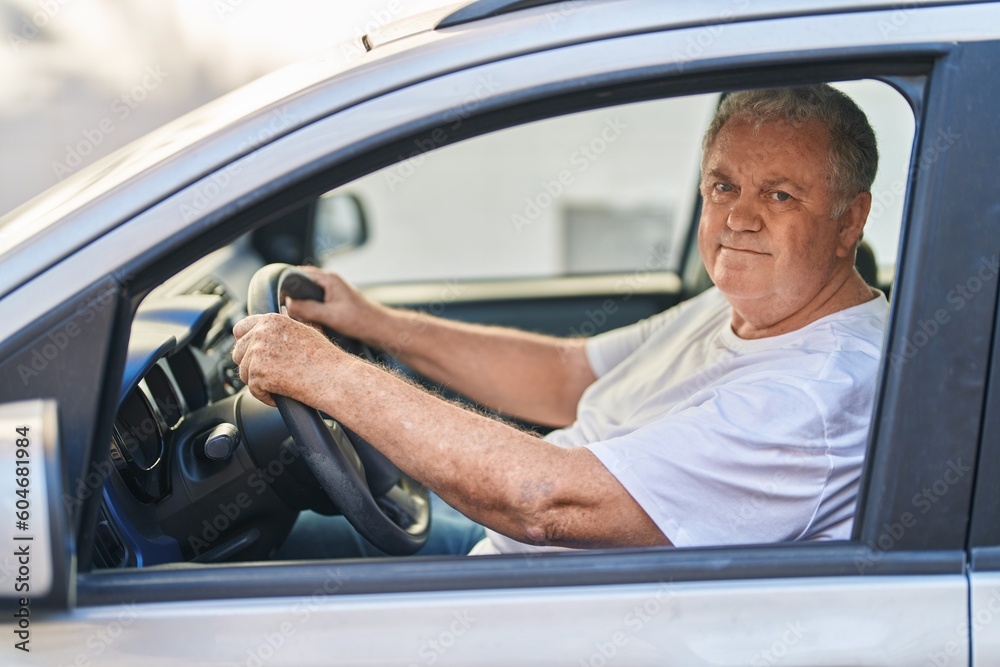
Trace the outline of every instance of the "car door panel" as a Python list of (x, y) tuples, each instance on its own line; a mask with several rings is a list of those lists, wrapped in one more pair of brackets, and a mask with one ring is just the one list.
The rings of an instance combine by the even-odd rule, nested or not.
[[(48, 620), (40, 654), (52, 664), (71, 664), (81, 656), (109, 665), (209, 664), (282, 665), (478, 665), (597, 666), (610, 664), (693, 667), (791, 664), (803, 667), (837, 665), (888, 666), (924, 664), (928, 656), (947, 649), (965, 619), (966, 584), (963, 575), (820, 578), (671, 582), (667, 571), (662, 581), (649, 584), (375, 595), (337, 595), (346, 574), (332, 564), (312, 595), (259, 600), (135, 604), (128, 603), (88, 608)], [(949, 665), (969, 665), (965, 651), (950, 655)]]
[[(971, 593), (970, 598), (970, 617), (956, 628), (956, 633), (965, 632), (970, 636), (972, 648), (972, 664), (977, 666), (998, 664), (1000, 660), (1000, 575), (995, 568), (985, 571), (974, 571), (970, 576)], [(937, 656), (938, 660), (935, 664), (942, 666), (949, 663), (951, 652), (948, 647)], [(992, 560), (997, 561), (995, 548)]]
[(681, 283), (676, 274), (665, 272), (638, 272), (622, 274), (528, 280), (427, 283), (420, 284), (382, 285), (363, 289), (367, 296), (385, 304), (420, 310), (442, 317), (468, 322), (506, 326), (558, 336), (589, 336), (639, 321), (676, 305), (681, 299)]

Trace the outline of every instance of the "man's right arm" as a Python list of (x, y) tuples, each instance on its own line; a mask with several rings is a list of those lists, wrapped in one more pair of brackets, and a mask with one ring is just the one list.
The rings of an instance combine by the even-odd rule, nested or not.
[(462, 323), (435, 317), (425, 313), (392, 308), (371, 301), (335, 274), (307, 267), (307, 273), (326, 290), (325, 303), (294, 301), (289, 303), (289, 313), (300, 319), (321, 323), (338, 332), (388, 352), (420, 374), (489, 408), (517, 418), (555, 427), (567, 426), (575, 420), (577, 405), (583, 392), (596, 378), (587, 359), (584, 339), (563, 339), (505, 328)]

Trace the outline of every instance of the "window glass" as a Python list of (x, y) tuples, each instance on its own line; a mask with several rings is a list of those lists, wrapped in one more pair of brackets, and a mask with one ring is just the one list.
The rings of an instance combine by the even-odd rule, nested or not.
[[(330, 253), (325, 263), (358, 284), (427, 281), (472, 281), (541, 277), (537, 294), (511, 296), (508, 284), (488, 285), (482, 292), (464, 291), (465, 301), (450, 298), (447, 290), (426, 308), (434, 315), (503, 324), (539, 331), (567, 331), (572, 335), (592, 335), (601, 327), (616, 328), (667, 309), (683, 296), (678, 289), (663, 299), (664, 289), (650, 299), (623, 276), (575, 281), (581, 289), (560, 291), (553, 285), (559, 278), (591, 274), (627, 273), (678, 270), (697, 206), (701, 137), (720, 99), (718, 94), (644, 102), (570, 115), (504, 130), (412, 157), (339, 188), (317, 206), (316, 226)], [(895, 262), (914, 126), (912, 112), (901, 96), (886, 84), (865, 80), (839, 85), (864, 108), (878, 135), (881, 157), (866, 238), (888, 280)], [(167, 364), (172, 378), (184, 378), (183, 358), (212, 370), (209, 395), (219, 398), (239, 388), (229, 354), (232, 344), (227, 320), (202, 349), (190, 342), (192, 356), (173, 354)], [(335, 251), (362, 238), (360, 219), (367, 219), (369, 242), (354, 251)], [(196, 291), (217, 295), (219, 286), (213, 279), (199, 282)], [(751, 504), (764, 497), (780, 471), (760, 486), (760, 496), (746, 496)], [(109, 554), (117, 552), (112, 534), (105, 546)], [(867, 429), (867, 415), (861, 416), (860, 428)], [(662, 272), (657, 277), (678, 280)], [(175, 393), (186, 396), (179, 384)]]
[(875, 132), (879, 150), (879, 168), (872, 190), (873, 198), (872, 207), (865, 229), (864, 240), (872, 247), (879, 270), (879, 283), (884, 286), (891, 284), (896, 261), (915, 125), (913, 113), (905, 99), (889, 85), (874, 80), (833, 84), (854, 99), (865, 112)]
[[(701, 138), (720, 97), (710, 94), (645, 102), (580, 113), (519, 126), (411, 157), (341, 188), (363, 201), (371, 235), (364, 247), (325, 262), (359, 284), (449, 280), (479, 280), (678, 270), (696, 203)], [(881, 158), (865, 240), (873, 250), (883, 286), (892, 280), (914, 127), (913, 116), (906, 101), (888, 85), (873, 80), (835, 84), (858, 102), (868, 115), (878, 138)]]
[(366, 246), (329, 264), (359, 283), (558, 276), (629, 271), (642, 268), (677, 269), (696, 198), (701, 134), (717, 103), (718, 95), (703, 95), (633, 104), (561, 117), (501, 131), (408, 159), (350, 184), (344, 189), (358, 195), (365, 204), (371, 235)]

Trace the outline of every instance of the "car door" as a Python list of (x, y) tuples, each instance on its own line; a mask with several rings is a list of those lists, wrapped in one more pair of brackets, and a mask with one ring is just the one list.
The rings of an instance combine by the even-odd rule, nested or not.
[[(484, 97), (450, 141), (526, 121), (616, 103), (761, 85), (879, 76), (898, 88), (917, 112), (916, 149), (904, 195), (906, 210), (880, 384), (854, 537), (850, 542), (690, 549), (607, 550), (553, 555), (188, 566), (81, 572), (75, 579), (76, 599), (36, 621), (34, 640), (49, 662), (64, 664), (281, 664), (492, 665), (720, 664), (875, 665), (923, 664), (955, 644), (949, 664), (969, 664), (969, 636), (955, 629), (968, 622), (967, 533), (996, 303), (996, 279), (969, 285), (995, 241), (986, 211), (1000, 211), (991, 188), (968, 188), (969, 175), (995, 163), (996, 131), (984, 132), (983, 115), (999, 92), (988, 68), (1000, 49), (995, 41), (963, 42), (997, 17), (995, 6), (914, 9), (900, 23), (892, 10), (729, 22), (602, 39), (483, 64), (405, 87), (297, 130), (227, 167), (232, 180), (189, 221), (177, 216), (212, 176), (185, 188), (63, 261), (86, 278), (106, 276), (109, 266), (129, 297), (294, 201), (346, 182), (396, 160), (400, 148), (433, 135), (488, 76), (505, 84)], [(121, 376), (122, 353), (96, 375), (114, 386)], [(113, 349), (127, 337), (128, 317), (120, 316), (108, 338)], [(599, 20), (608, 7), (577, 8), (581, 19)], [(91, 422), (112, 417), (114, 406), (92, 406)], [(498, 22), (479, 38), (503, 38), (505, 25)], [(24, 396), (17, 387), (3, 387), (1, 400)], [(10, 356), (8, 365), (24, 360), (28, 345)], [(546, 15), (534, 13), (535, 29), (544, 29)]]

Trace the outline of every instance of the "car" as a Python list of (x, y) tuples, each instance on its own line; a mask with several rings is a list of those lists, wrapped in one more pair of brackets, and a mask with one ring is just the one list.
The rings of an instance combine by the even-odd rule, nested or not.
[[(382, 28), (345, 47), (273, 74), (183, 118), (87, 168), (0, 220), (0, 516), (3, 664), (406, 665), (1000, 665), (1000, 371), (997, 306), (1000, 265), (1000, 130), (994, 120), (1000, 100), (1000, 2), (829, 0), (807, 6), (782, 0), (688, 3), (651, 0), (476, 0)], [(851, 92), (874, 120), (884, 152), (866, 244), (865, 277), (892, 298), (852, 539), (838, 542), (615, 549), (474, 557), (414, 557), (411, 544), (384, 542), (396, 556), (347, 560), (277, 560), (272, 557), (301, 509), (338, 511), (293, 443), (281, 413), (250, 398), (231, 362), (232, 325), (246, 314), (252, 285), (274, 302), (287, 264), (322, 263), (364, 284), (374, 299), (469, 321), (514, 325), (557, 334), (588, 335), (642, 319), (699, 293), (709, 285), (696, 251), (698, 142), (719, 96), (730, 90), (831, 81)], [(387, 495), (399, 489), (395, 527), (418, 541), (426, 521), (423, 489), (390, 470)], [(733, 512), (733, 522), (754, 521), (774, 479)], [(361, 493), (377, 484), (361, 470), (347, 446), (342, 450)], [(359, 352), (405, 373), (390, 349)], [(337, 449), (347, 432), (314, 415)], [(384, 497), (358, 516), (392, 514)]]

